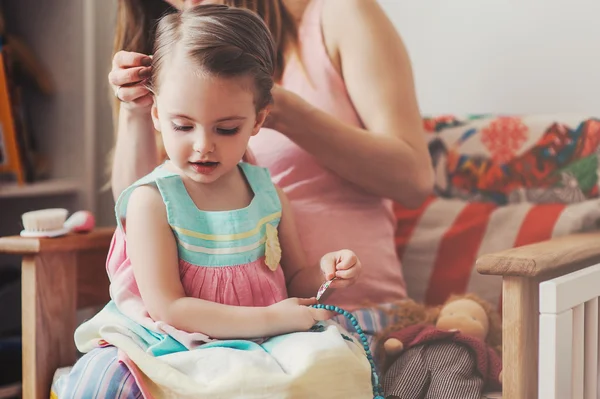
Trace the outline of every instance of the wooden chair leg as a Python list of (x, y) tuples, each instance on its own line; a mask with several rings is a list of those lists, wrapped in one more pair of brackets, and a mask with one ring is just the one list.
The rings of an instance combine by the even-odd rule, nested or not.
[(539, 282), (532, 278), (516, 277), (504, 277), (503, 282), (503, 399), (533, 399), (538, 397), (538, 351), (539, 317)]
[(76, 358), (76, 353), (73, 349), (73, 337), (76, 321), (77, 274), (76, 263), (76, 254), (72, 252), (56, 252), (23, 257), (22, 265), (22, 324), (23, 364), (23, 399), (48, 399), (54, 371), (60, 367), (72, 365)]

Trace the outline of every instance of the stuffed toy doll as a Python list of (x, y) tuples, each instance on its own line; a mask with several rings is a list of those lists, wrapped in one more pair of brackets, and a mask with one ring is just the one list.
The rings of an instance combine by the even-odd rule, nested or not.
[(446, 303), (438, 307), (427, 307), (410, 300), (398, 307), (396, 312), (399, 322), (386, 329), (380, 338), (379, 357), (383, 363), (383, 373), (382, 384), (386, 398), (413, 399), (429, 398), (433, 399), (442, 398), (480, 399), (483, 393), (490, 390), (501, 390), (502, 369), (501, 352), (502, 327), (500, 318), (491, 305), (473, 294), (450, 297)]

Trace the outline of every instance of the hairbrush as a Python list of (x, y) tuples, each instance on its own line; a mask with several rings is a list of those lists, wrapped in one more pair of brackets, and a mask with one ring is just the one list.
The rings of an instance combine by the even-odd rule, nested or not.
[(74, 213), (67, 219), (68, 211), (62, 208), (52, 208), (28, 212), (22, 215), (22, 223), (24, 228), (19, 235), (26, 237), (56, 237), (65, 235), (71, 232), (87, 232), (92, 230), (95, 225), (95, 219), (92, 213), (88, 211), (78, 211)]

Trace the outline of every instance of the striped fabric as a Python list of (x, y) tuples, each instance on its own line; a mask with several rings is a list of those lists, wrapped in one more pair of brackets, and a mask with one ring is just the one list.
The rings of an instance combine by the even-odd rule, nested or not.
[(476, 370), (474, 359), (467, 347), (454, 343), (441, 341), (440, 343), (414, 347), (407, 350), (390, 366), (382, 380), (383, 388), (387, 398), (416, 399), (426, 398), (431, 399), (480, 399), (483, 392), (484, 384), (483, 380)]
[(397, 219), (396, 247), (403, 266), (409, 297), (434, 305), (441, 304), (453, 293), (473, 292), (493, 303), (499, 303), (501, 294), (501, 277), (479, 275), (474, 268), (475, 260), (482, 255), (569, 234), (597, 228), (600, 218), (600, 203), (598, 186), (600, 123), (594, 119), (582, 117), (571, 117), (558, 124), (553, 116), (529, 116), (521, 118), (483, 117), (470, 120), (448, 117), (425, 121), (430, 134), (430, 147), (436, 172), (435, 194), (418, 209), (410, 210), (394, 205)]
[(101, 399), (131, 399), (144, 398), (133, 376), (129, 371), (126, 365), (119, 361), (117, 348), (110, 346), (95, 349), (85, 355), (70, 369), (65, 371), (62, 378), (56, 378), (52, 386), (50, 399), (86, 398), (89, 392), (95, 392), (94, 398)]
[[(379, 306), (370, 308), (359, 309), (351, 313), (356, 319), (367, 338), (370, 349), (373, 354), (376, 354), (376, 344), (375, 337), (384, 329), (390, 325), (398, 321), (390, 312), (396, 306), (395, 302), (394, 304), (383, 304)], [(340, 315), (333, 318), (333, 320), (339, 324), (354, 336), (359, 342), (361, 337), (355, 333), (355, 329), (351, 322), (345, 317)]]
[(396, 237), (396, 245), (404, 268), (409, 297), (435, 305), (443, 303), (449, 295), (454, 293), (473, 292), (494, 303), (499, 302), (501, 290), (501, 277), (479, 275), (474, 267), (475, 260), (484, 254), (524, 245), (593, 228), (600, 217), (600, 200), (591, 200), (575, 204), (537, 204), (524, 203), (505, 206), (440, 198), (431, 198), (417, 211), (407, 210), (397, 207), (396, 212), (398, 219), (399, 232)]

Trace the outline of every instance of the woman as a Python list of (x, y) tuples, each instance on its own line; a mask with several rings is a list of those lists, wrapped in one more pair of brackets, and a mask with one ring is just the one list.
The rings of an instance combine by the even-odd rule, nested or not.
[(276, 40), (279, 55), (276, 77), (279, 84), (273, 92), (275, 100), (266, 128), (250, 141), (250, 147), (259, 165), (269, 168), (274, 182), (286, 192), (294, 210), (302, 242), (311, 263), (334, 248), (348, 247), (357, 253), (364, 266), (361, 278), (353, 288), (332, 293), (327, 302), (355, 311), (366, 332), (375, 332), (386, 322), (379, 313), (359, 309), (366, 304), (386, 304), (404, 298), (406, 292), (400, 264), (392, 244), (395, 225), (390, 202), (395, 201), (407, 207), (418, 207), (429, 193), (432, 185), (432, 172), (415, 93), (410, 63), (403, 43), (391, 23), (375, 0), (184, 0), (120, 0), (113, 66), (108, 78), (115, 92), (118, 125), (112, 180), (115, 199), (123, 189), (153, 169), (160, 161), (150, 116), (151, 97), (143, 83), (148, 76), (154, 21), (165, 12), (202, 3), (219, 3), (250, 8), (264, 19)]

